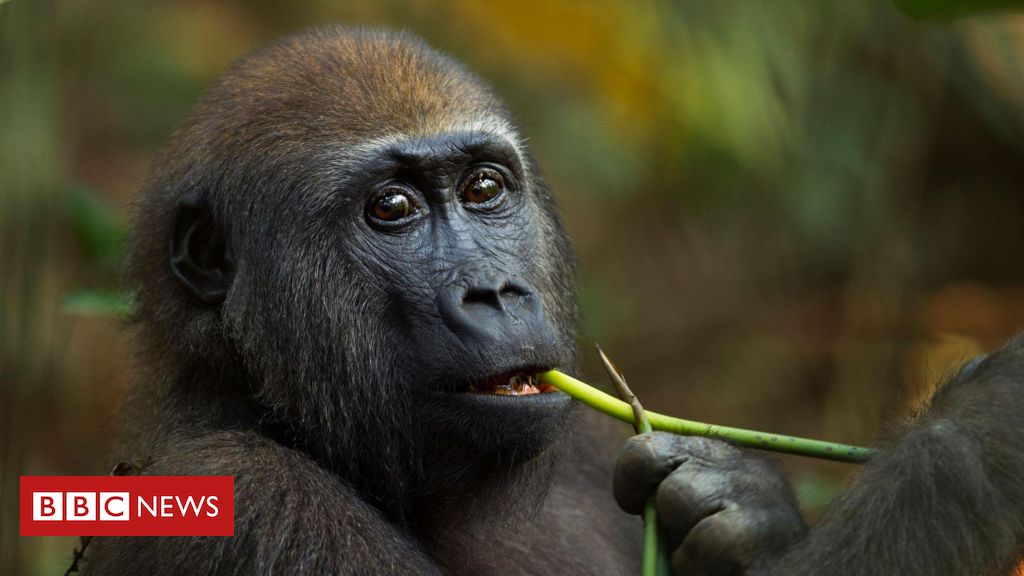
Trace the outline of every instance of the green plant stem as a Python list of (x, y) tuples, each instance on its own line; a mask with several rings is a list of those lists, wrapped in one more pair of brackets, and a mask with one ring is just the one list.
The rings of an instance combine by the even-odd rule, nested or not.
[[(744, 447), (850, 463), (862, 463), (870, 459), (876, 451), (872, 449), (843, 444), (711, 424), (671, 417), (647, 410), (646, 415), (652, 429), (680, 434), (722, 439)], [(552, 370), (540, 375), (542, 381), (552, 385), (577, 400), (623, 422), (634, 423), (633, 409), (630, 405), (579, 380), (556, 370)]]
[[(659, 555), (665, 552), (659, 550), (659, 543), (660, 539), (658, 531), (657, 511), (655, 503), (655, 499), (652, 495), (645, 504), (643, 516), (644, 534), (643, 554), (642, 558), (641, 571), (642, 576), (659, 576)], [(636, 424), (637, 433), (651, 432), (652, 428), (646, 419)]]
[[(660, 544), (661, 539), (659, 533), (655, 499), (652, 495), (645, 504), (643, 515), (644, 534), (641, 572), (641, 576), (655, 576), (668, 575), (667, 568), (668, 564), (666, 551)], [(633, 415), (632, 423), (637, 434), (651, 432), (652, 428), (645, 411), (638, 399), (628, 386), (624, 376), (598, 345), (597, 350), (607, 374), (612, 381), (621, 400), (629, 406)]]
[(659, 539), (657, 521), (657, 513), (655, 503), (655, 499), (652, 497), (646, 502), (643, 515), (644, 531), (644, 543), (641, 570), (642, 576), (658, 576), (658, 543)]

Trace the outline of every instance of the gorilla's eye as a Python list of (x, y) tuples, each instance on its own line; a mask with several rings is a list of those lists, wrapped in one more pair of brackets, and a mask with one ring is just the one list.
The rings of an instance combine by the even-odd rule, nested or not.
[(405, 190), (397, 187), (389, 187), (376, 196), (371, 202), (368, 208), (369, 215), (376, 220), (389, 223), (401, 220), (416, 212), (415, 205)]
[(471, 175), (463, 189), (462, 194), (462, 198), (465, 203), (474, 204), (483, 204), (491, 201), (499, 196), (503, 193), (505, 188), (503, 179), (499, 173), (493, 170), (486, 169), (482, 169)]

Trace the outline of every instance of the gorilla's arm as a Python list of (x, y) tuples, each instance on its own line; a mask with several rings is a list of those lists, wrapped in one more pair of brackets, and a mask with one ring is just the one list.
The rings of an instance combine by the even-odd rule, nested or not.
[(805, 531), (790, 490), (780, 472), (760, 457), (737, 450), (721, 442), (656, 433), (634, 437), (625, 446), (616, 468), (615, 491), (621, 507), (637, 514), (648, 496), (655, 495), (661, 518), (670, 536), (675, 571), (688, 574), (829, 575), (863, 574), (944, 575), (1008, 574), (1024, 549), (1024, 400), (1024, 339), (1018, 338), (992, 356), (971, 362), (939, 390), (926, 409), (868, 465), (811, 530)]
[(969, 363), (938, 392), (921, 418), (873, 462), (869, 463), (848, 491), (842, 495), (804, 541), (794, 548), (771, 574), (909, 574), (934, 575), (1009, 574), (1024, 545), (1024, 349), (1020, 337), (990, 357)]
[(235, 475), (235, 537), (171, 538), (96, 538), (87, 553), (90, 574), (180, 574), (186, 565), (189, 574), (393, 574), (434, 575), (440, 572), (412, 539), (384, 519), (378, 511), (364, 502), (334, 476), (297, 451), (290, 450), (256, 434), (220, 433), (181, 443), (144, 471), (148, 475)]

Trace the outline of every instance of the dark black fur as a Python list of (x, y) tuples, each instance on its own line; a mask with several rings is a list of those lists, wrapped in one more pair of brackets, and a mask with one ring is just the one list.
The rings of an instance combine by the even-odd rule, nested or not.
[[(96, 538), (86, 557), (92, 574), (637, 574), (639, 567), (639, 521), (619, 511), (610, 493), (614, 435), (562, 397), (504, 398), (466, 394), (467, 387), (508, 371), (577, 367), (572, 252), (549, 193), (500, 103), (477, 78), (411, 36), (332, 27), (285, 39), (242, 60), (214, 85), (167, 146), (138, 202), (128, 275), (139, 300), (140, 377), (124, 411), (125, 431), (114, 461), (150, 461), (143, 474), (227, 474), (236, 476), (236, 536), (232, 538)], [(940, 391), (929, 408), (872, 463), (816, 526), (807, 529), (776, 466), (715, 441), (651, 434), (629, 440), (615, 471), (615, 497), (633, 514), (654, 494), (678, 572), (690, 574), (1002, 574), (1011, 568), (1024, 535), (1024, 351), (1019, 340), (986, 360), (970, 365)], [(397, 182), (424, 210), (397, 225), (373, 221), (366, 209), (376, 194)], [(507, 186), (502, 202), (486, 207), (464, 203), (461, 183), (483, 165), (500, 172)]]

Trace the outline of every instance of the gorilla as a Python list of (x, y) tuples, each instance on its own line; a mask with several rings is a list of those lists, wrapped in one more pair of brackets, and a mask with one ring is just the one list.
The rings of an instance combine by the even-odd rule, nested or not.
[(1024, 345), (1020, 342), (964, 368), (861, 474), (820, 521), (808, 528), (785, 478), (772, 462), (715, 440), (651, 433), (630, 438), (615, 459), (625, 433), (533, 376), (552, 367), (577, 372), (574, 256), (554, 201), (505, 106), (479, 78), (411, 36), (379, 30), (330, 27), (285, 38), (244, 58), (214, 84), (172, 137), (137, 200), (126, 274), (138, 301), (133, 324), (139, 349), (137, 378), (121, 412), (121, 434), (111, 462), (139, 462), (144, 475), (230, 475), (236, 477), (234, 537), (96, 537), (84, 560), (90, 574), (637, 574), (642, 532), (636, 513), (654, 497), (677, 574), (1006, 574), (1021, 551), (1024, 509)]

